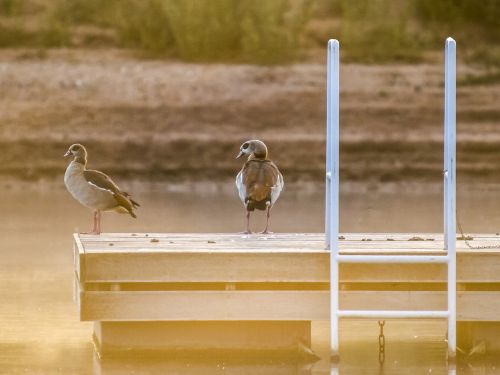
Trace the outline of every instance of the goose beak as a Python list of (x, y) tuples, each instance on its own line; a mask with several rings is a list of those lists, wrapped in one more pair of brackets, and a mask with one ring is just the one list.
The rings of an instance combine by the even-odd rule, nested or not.
[(244, 155), (244, 154), (241, 150), (240, 152), (237, 156), (236, 159), (238, 159)]
[(71, 155), (71, 152), (68, 150), (64, 155), (64, 157), (67, 157)]

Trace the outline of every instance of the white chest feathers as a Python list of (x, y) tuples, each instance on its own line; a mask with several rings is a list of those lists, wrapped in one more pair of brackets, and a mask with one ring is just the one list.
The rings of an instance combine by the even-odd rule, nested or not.
[(83, 164), (72, 161), (69, 165), (66, 170), (64, 177), (64, 181), (67, 188), (71, 195), (83, 205), (95, 210), (109, 210), (117, 207), (117, 203), (111, 192), (107, 191), (89, 183), (85, 178), (84, 173), (85, 168)]

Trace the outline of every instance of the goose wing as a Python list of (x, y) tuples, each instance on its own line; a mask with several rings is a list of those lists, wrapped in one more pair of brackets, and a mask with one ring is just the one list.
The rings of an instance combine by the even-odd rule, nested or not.
[(99, 171), (93, 170), (85, 170), (83, 173), (84, 177), (89, 184), (99, 189), (107, 191), (112, 194), (118, 205), (124, 208), (134, 217), (137, 217), (132, 210), (140, 204), (130, 198), (129, 194), (120, 190), (118, 186), (114, 183), (110, 177), (103, 173)]
[(271, 207), (276, 202), (280, 195), (284, 187), (284, 180), (282, 175), (279, 171), (276, 166), (274, 166), (278, 172), (278, 176), (276, 185), (271, 189)]
[(239, 197), (243, 204), (247, 203), (246, 202), (246, 187), (243, 181), (244, 168), (242, 168), (242, 170), (237, 174), (235, 182), (238, 192)]
[(93, 170), (84, 170), (83, 174), (86, 180), (89, 184), (102, 190), (108, 191), (112, 194), (120, 193), (120, 190), (116, 184), (105, 174), (99, 171)]

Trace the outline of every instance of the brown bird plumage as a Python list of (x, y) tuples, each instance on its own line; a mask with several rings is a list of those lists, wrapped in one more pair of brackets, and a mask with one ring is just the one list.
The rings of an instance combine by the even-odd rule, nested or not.
[(95, 170), (84, 170), (83, 174), (87, 182), (102, 189), (112, 192), (113, 197), (118, 205), (126, 210), (131, 216), (135, 218), (137, 217), (134, 212), (134, 208), (140, 206), (137, 202), (133, 200), (127, 192), (121, 191), (117, 185), (105, 174), (99, 171)]
[(243, 167), (242, 172), (243, 184), (245, 185), (246, 195), (245, 199), (247, 203), (247, 211), (254, 211), (254, 209), (263, 210), (267, 209), (266, 203), (272, 201), (272, 194), (273, 190), (277, 185), (280, 178), (280, 173), (276, 165), (272, 161), (253, 158), (247, 161)]
[(101, 230), (101, 211), (114, 211), (122, 213), (129, 213), (132, 217), (137, 218), (134, 209), (140, 205), (128, 195), (130, 194), (120, 190), (118, 186), (105, 174), (99, 171), (86, 169), (87, 159), (87, 152), (84, 146), (79, 144), (72, 144), (64, 156), (72, 156), (73, 160), (69, 164), (66, 170), (64, 178), (65, 185), (72, 196), (82, 204), (94, 211), (94, 226), (91, 234), (100, 234)]
[(246, 233), (251, 233), (249, 226), (250, 213), (256, 209), (261, 210), (267, 210), (267, 221), (265, 230), (261, 233), (269, 233), (268, 228), (271, 209), (278, 198), (284, 185), (283, 178), (278, 168), (272, 161), (267, 158), (268, 154), (266, 145), (262, 141), (256, 140), (251, 140), (242, 144), (238, 158), (246, 154), (249, 155), (247, 160), (242, 169), (238, 174), (236, 180), (236, 184), (239, 194), (240, 199), (245, 206), (247, 213), (247, 227)]

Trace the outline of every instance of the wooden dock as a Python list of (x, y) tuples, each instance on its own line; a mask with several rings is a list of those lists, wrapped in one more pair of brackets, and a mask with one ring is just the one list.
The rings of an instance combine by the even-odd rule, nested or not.
[[(95, 339), (100, 349), (144, 348), (161, 349), (208, 348), (223, 349), (293, 349), (300, 345), (310, 345), (310, 322), (330, 319), (329, 284), (329, 251), (325, 249), (323, 234), (282, 234), (260, 235), (221, 234), (105, 233), (100, 236), (74, 234), (75, 294), (81, 321), (95, 321)], [(446, 310), (446, 264), (359, 264), (340, 265), (340, 308), (350, 310)], [(500, 323), (500, 249), (470, 250), (463, 241), (457, 240), (457, 319), (459, 323), (459, 343), (466, 346), (479, 339), (478, 332), (492, 332)], [(369, 233), (347, 234), (340, 235), (340, 254), (445, 255), (442, 234)], [(500, 235), (474, 234), (470, 243), (475, 246), (499, 246)], [(500, 343), (485, 336), (491, 349), (498, 350)]]

